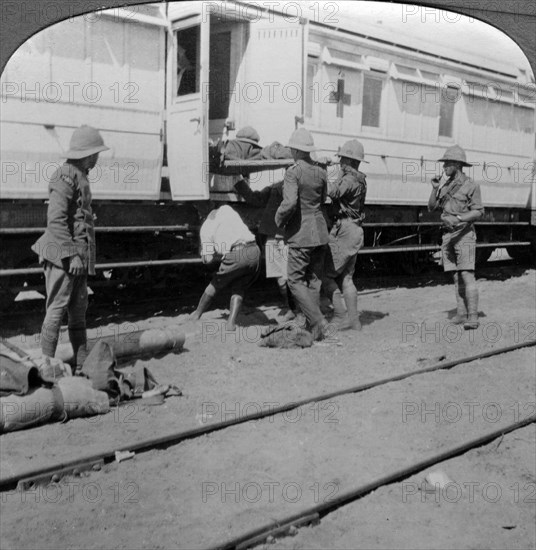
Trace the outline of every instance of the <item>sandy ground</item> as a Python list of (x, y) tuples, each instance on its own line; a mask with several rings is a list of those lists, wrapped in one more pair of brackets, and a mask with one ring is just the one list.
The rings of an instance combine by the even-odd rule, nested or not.
[[(151, 451), (80, 478), (69, 478), (33, 493), (5, 492), (1, 500), (1, 548), (207, 548), (289, 515), (294, 514), (535, 413), (535, 351), (532, 347), (371, 389), (361, 393), (326, 400), (262, 420), (242, 424), (162, 450)], [(454, 314), (452, 285), (438, 284), (416, 288), (396, 288), (363, 291), (359, 298), (363, 331), (339, 333), (339, 343), (323, 343), (304, 350), (274, 350), (257, 347), (258, 328), (276, 318), (278, 308), (271, 304), (244, 309), (237, 334), (223, 331), (225, 310), (210, 310), (197, 325), (186, 322), (186, 316), (143, 315), (116, 325), (93, 325), (90, 336), (182, 322), (187, 338), (184, 352), (146, 363), (159, 382), (177, 384), (185, 393), (153, 408), (132, 404), (99, 417), (73, 420), (0, 436), (1, 477), (101, 450), (113, 450), (147, 438), (198, 427), (427, 366), (536, 338), (536, 271), (529, 270), (504, 280), (500, 277), (479, 281), (481, 328), (468, 333), (448, 322)], [(535, 520), (536, 472), (534, 424), (372, 493), (323, 517), (317, 526), (300, 529), (296, 536), (275, 541), (280, 548), (534, 548), (536, 544)], [(424, 493), (421, 484), (427, 472), (442, 469), (453, 482), (449, 492)], [(35, 346), (35, 334), (26, 328), (18, 332), (11, 327), (9, 338), (20, 345)]]

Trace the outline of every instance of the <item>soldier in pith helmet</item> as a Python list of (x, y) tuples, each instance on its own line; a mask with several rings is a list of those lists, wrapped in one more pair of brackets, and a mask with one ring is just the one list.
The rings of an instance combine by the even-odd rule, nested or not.
[(46, 313), (41, 332), (41, 347), (43, 355), (54, 358), (63, 317), (67, 312), (69, 337), (76, 361), (78, 349), (86, 344), (86, 312), (88, 303), (87, 284), (87, 275), (95, 275), (95, 244), (94, 221), (91, 205), (92, 197), (87, 173), (96, 165), (99, 153), (109, 149), (104, 143), (100, 133), (93, 127), (84, 125), (74, 131), (71, 138), (69, 150), (64, 155), (65, 163), (55, 171), (50, 179), (48, 188), (49, 200), (47, 215), (47, 227), (44, 233), (31, 248), (39, 257), (44, 266), (47, 298), (46, 303)]
[(327, 172), (312, 161), (310, 153), (316, 150), (312, 136), (305, 128), (299, 128), (291, 135), (288, 146), (291, 150), (295, 163), (286, 170), (283, 186), (283, 200), (275, 215), (276, 225), (282, 230), (285, 240), (289, 247), (287, 269), (288, 284), (293, 297), (309, 323), (314, 338), (319, 340), (328, 335), (328, 324), (319, 307), (319, 299), (325, 252), (325, 246), (328, 242), (329, 238), (325, 213), (323, 209), (327, 191)]
[(353, 279), (358, 251), (362, 248), (364, 241), (362, 225), (364, 217), (364, 206), (367, 188), (366, 177), (359, 169), (361, 162), (365, 162), (363, 146), (356, 138), (345, 143), (339, 150), (337, 155), (340, 159), (340, 170), (337, 180), (328, 186), (328, 196), (333, 200), (333, 207), (331, 211), (333, 218), (333, 225), (330, 231), (323, 282), (324, 291), (332, 301), (334, 312), (332, 320), (340, 330), (350, 329), (361, 330), (357, 307), (358, 295)]
[(467, 161), (465, 152), (458, 144), (448, 148), (443, 156), (438, 162), (443, 162), (443, 175), (432, 180), (433, 189), (428, 204), (429, 211), (440, 210), (443, 225), (442, 247), (441, 251), (444, 270), (451, 271), (453, 275), (457, 305), (457, 314), (453, 321), (459, 324), (463, 323), (465, 329), (469, 330), (478, 328), (478, 292), (474, 275), (476, 246), (476, 237), (474, 222), (482, 218), (484, 212), (479, 185), (475, 183), (463, 172), (463, 168), (473, 166)]

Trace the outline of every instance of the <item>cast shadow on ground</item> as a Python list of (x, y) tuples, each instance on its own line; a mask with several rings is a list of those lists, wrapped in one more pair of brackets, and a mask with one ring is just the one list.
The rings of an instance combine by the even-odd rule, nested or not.
[[(97, 290), (95, 296), (91, 296), (87, 316), (87, 325), (89, 329), (102, 327), (103, 335), (109, 335), (118, 331), (125, 332), (137, 329), (141, 322), (152, 317), (169, 317), (171, 325), (174, 318), (191, 313), (195, 308), (206, 281), (201, 277), (195, 293), (182, 295), (178, 292), (171, 292), (167, 289), (163, 300), (161, 295), (148, 293), (149, 300), (143, 299), (147, 293), (147, 289), (138, 295), (128, 296), (114, 293), (115, 299)], [(20, 336), (20, 347), (37, 346), (39, 341), (32, 338), (40, 332), (45, 312), (45, 301), (40, 299), (36, 305), (25, 302), (14, 302), (9, 315), (3, 319), (1, 335), (5, 337)], [(356, 281), (360, 295), (377, 294), (390, 290), (402, 288), (430, 287), (452, 284), (452, 276), (437, 270), (429, 274), (396, 279), (395, 285), (392, 277), (361, 278)], [(507, 281), (526, 275), (529, 268), (526, 263), (505, 265), (489, 263), (484, 267), (476, 267), (476, 280)], [(259, 298), (253, 293), (246, 296), (244, 307), (253, 307), (262, 302), (264, 306), (274, 304), (277, 300), (277, 291), (272, 284), (262, 281), (254, 286), (260, 290), (269, 287), (270, 291)], [(227, 309), (229, 304), (229, 295), (224, 293), (215, 300), (210, 309), (220, 308)], [(369, 324), (382, 317), (374, 317), (374, 311), (370, 320), (366, 316), (366, 312), (362, 312), (362, 324)], [(261, 320), (258, 324), (274, 324), (274, 319), (270, 320), (261, 312)], [(250, 320), (242, 313), (242, 317), (249, 324), (255, 324), (254, 319)], [(65, 318), (62, 332), (66, 333)], [(485, 316), (480, 312), (479, 317)]]
[(359, 317), (362, 325), (363, 326), (371, 325), (376, 321), (380, 320), (389, 315), (389, 313), (382, 312), (378, 311), (362, 310)]
[[(447, 315), (447, 319), (449, 320), (453, 319), (456, 315), (457, 314), (457, 310), (456, 309), (452, 309), (450, 310), (445, 310), (445, 312)], [(478, 312), (478, 317), (481, 318), (485, 318), (487, 317), (486, 314), (481, 311)]]
[[(237, 324), (243, 327), (247, 327), (257, 325), (274, 325), (278, 324), (277, 319), (271, 319), (260, 309), (256, 307), (252, 306), (245, 306), (242, 310), (238, 315)], [(227, 312), (221, 316), (227, 320), (228, 315)]]
[[(447, 318), (449, 321), (455, 317), (457, 312), (456, 309), (449, 309), (444, 311), (447, 314)], [(483, 311), (479, 311), (478, 314), (478, 318), (487, 317), (487, 316)]]

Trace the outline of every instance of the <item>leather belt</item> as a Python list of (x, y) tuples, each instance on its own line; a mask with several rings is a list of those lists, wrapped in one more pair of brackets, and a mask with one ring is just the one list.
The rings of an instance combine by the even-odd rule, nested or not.
[(253, 244), (255, 244), (255, 241), (250, 241), (246, 242), (244, 241), (240, 241), (235, 243), (231, 246), (230, 251), (236, 250), (236, 249), (240, 248)]

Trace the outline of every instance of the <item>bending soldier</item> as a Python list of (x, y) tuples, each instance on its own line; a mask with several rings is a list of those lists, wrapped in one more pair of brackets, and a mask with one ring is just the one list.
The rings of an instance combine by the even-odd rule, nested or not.
[(361, 326), (357, 310), (358, 294), (353, 279), (358, 251), (362, 248), (364, 241), (362, 222), (364, 218), (363, 212), (367, 188), (365, 175), (359, 171), (360, 162), (364, 162), (364, 149), (361, 143), (355, 139), (345, 143), (339, 150), (340, 164), (341, 169), (338, 179), (332, 184), (328, 184), (328, 195), (332, 199), (335, 222), (330, 232), (323, 283), (324, 291), (332, 301), (334, 314), (331, 322), (336, 324), (339, 330), (351, 329), (360, 330)]
[(89, 126), (84, 125), (74, 131), (70, 143), (70, 149), (65, 153), (66, 162), (54, 172), (49, 183), (49, 199), (46, 231), (32, 247), (44, 265), (46, 289), (46, 313), (41, 332), (41, 348), (44, 356), (54, 357), (59, 337), (62, 320), (67, 311), (69, 339), (72, 345), (75, 361), (80, 347), (86, 345), (86, 312), (88, 303), (87, 276), (95, 274), (95, 248), (94, 219), (91, 206), (91, 191), (87, 176), (89, 171), (96, 165), (100, 152), (108, 150), (97, 130)]
[(227, 205), (223, 205), (219, 208), (211, 211), (200, 230), (201, 252), (203, 263), (208, 264), (221, 259), (219, 268), (202, 295), (196, 310), (191, 315), (191, 319), (195, 321), (199, 319), (218, 291), (230, 286), (232, 295), (226, 329), (231, 331), (236, 329), (236, 319), (240, 310), (245, 291), (258, 275), (260, 256), (260, 251), (255, 241), (255, 237), (244, 223), (237, 212)]
[(443, 227), (442, 248), (441, 248), (444, 270), (453, 272), (454, 285), (457, 304), (457, 314), (453, 321), (458, 324), (463, 323), (465, 329), (478, 329), (478, 292), (474, 276), (476, 245), (476, 236), (473, 222), (481, 218), (484, 212), (479, 185), (474, 183), (463, 171), (463, 167), (472, 165), (466, 162), (466, 154), (462, 148), (456, 145), (447, 149), (444, 155), (439, 161), (444, 163), (444, 177), (432, 179), (433, 188), (428, 205), (429, 211), (440, 210)]

